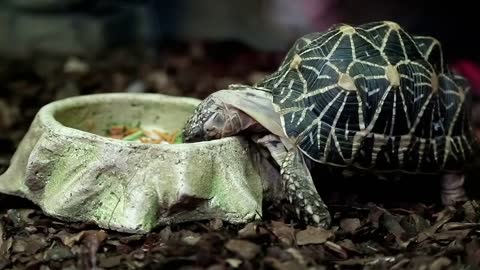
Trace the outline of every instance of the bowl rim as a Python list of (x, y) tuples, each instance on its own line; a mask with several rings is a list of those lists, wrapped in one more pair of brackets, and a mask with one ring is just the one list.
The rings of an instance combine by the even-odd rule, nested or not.
[(97, 94), (92, 94), (75, 96), (51, 102), (45, 105), (38, 111), (37, 116), (45, 130), (60, 135), (76, 139), (85, 139), (91, 141), (97, 141), (106, 144), (123, 145), (127, 147), (146, 147), (156, 149), (160, 149), (202, 147), (209, 145), (224, 145), (239, 140), (236, 136), (229, 137), (208, 141), (203, 141), (191, 143), (171, 144), (151, 144), (134, 141), (126, 141), (110, 138), (78, 129), (66, 126), (59, 122), (54, 115), (59, 111), (90, 104), (95, 104), (102, 103), (106, 101), (125, 100), (137, 100), (140, 102), (159, 102), (166, 101), (181, 103), (196, 106), (200, 104), (201, 100), (189, 97), (174, 96), (152, 93), (101, 93)]

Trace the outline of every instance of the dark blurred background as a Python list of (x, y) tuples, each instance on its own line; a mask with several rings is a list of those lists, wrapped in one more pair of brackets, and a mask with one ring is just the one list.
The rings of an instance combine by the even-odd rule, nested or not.
[(54, 100), (71, 96), (104, 92), (150, 92), (204, 98), (210, 93), (233, 83), (254, 83), (276, 68), (291, 45), (298, 37), (309, 32), (322, 31), (339, 22), (357, 24), (378, 20), (395, 20), (413, 34), (434, 36), (442, 42), (447, 63), (467, 73), (475, 89), (479, 90), (480, 73), (476, 66), (480, 59), (477, 51), (478, 11), (472, 1), (393, 1), (371, 0), (366, 1), (342, 0), (248, 0), (236, 1), (214, 0), (178, 0), (174, 1), (156, 0), (102, 0), (2, 0), (0, 4), (0, 132), (0, 172), (8, 164), (10, 156), (40, 107)]
[(73, 54), (89, 56), (112, 47), (131, 45), (160, 45), (168, 39), (189, 41), (198, 40), (223, 41), (227, 40), (240, 42), (259, 50), (284, 50), (297, 36), (313, 31), (323, 31), (334, 23), (343, 22), (357, 24), (377, 20), (393, 20), (398, 22), (413, 34), (432, 35), (441, 40), (448, 55), (452, 57), (467, 57), (479, 60), (475, 51), (477, 26), (477, 10), (473, 1), (451, 1), (447, 2), (429, 1), (392, 1), (370, 0), (365, 1), (341, 0), (256, 0), (234, 1), (208, 0), (201, 1), (189, 0), (168, 1), (162, 0), (107, 0), (101, 1), (85, 0), (5, 0), (0, 2), (0, 48), (3, 55), (10, 57), (21, 57), (40, 52), (66, 55)]

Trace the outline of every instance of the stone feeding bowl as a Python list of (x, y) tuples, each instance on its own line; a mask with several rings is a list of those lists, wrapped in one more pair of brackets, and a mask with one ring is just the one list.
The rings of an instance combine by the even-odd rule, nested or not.
[(65, 221), (92, 221), (102, 228), (134, 233), (145, 233), (160, 225), (215, 218), (235, 223), (257, 219), (262, 212), (262, 175), (253, 157), (255, 150), (246, 140), (236, 137), (197, 143), (156, 144), (110, 138), (107, 134), (108, 127), (114, 124), (137, 125), (144, 129), (154, 129), (170, 132), (179, 132), (200, 100), (154, 94), (138, 94), (116, 93), (79, 96), (53, 102), (41, 108), (12, 158), (10, 167), (0, 178), (0, 192), (26, 198), (38, 205), (46, 214)]

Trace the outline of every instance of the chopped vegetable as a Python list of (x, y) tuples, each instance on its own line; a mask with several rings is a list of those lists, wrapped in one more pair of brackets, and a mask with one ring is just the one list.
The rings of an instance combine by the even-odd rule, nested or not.
[(175, 144), (179, 144), (183, 143), (183, 135), (180, 131), (175, 138), (174, 141)]
[(138, 131), (123, 138), (123, 140), (128, 141), (134, 141), (140, 139), (144, 134), (143, 130), (138, 130)]
[(114, 125), (109, 128), (107, 132), (109, 137), (114, 139), (118, 139), (126, 141), (139, 141), (144, 143), (159, 144), (176, 144), (183, 143), (182, 133), (177, 131), (173, 133), (164, 132), (154, 129), (150, 131), (143, 129), (139, 127), (132, 128), (128, 126), (124, 125)]

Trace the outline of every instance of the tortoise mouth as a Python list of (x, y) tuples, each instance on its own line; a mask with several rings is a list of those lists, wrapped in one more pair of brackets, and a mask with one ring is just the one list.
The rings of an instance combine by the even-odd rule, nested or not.
[(183, 138), (184, 143), (195, 143), (204, 141), (208, 141), (208, 139), (203, 136), (201, 136), (202, 132), (201, 133), (201, 128), (197, 126), (198, 127), (192, 127), (190, 128), (186, 127), (182, 130)]
[(196, 143), (206, 141), (208, 141), (202, 137), (198, 136), (194, 136), (192, 137), (184, 137), (184, 143)]

